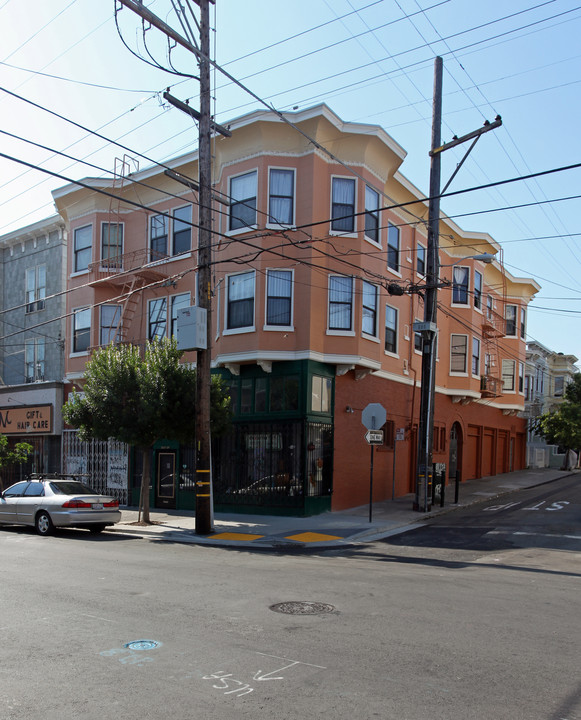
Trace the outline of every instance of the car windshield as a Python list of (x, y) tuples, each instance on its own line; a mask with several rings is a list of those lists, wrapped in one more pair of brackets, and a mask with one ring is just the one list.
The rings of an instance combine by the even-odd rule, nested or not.
[(51, 482), (50, 487), (55, 494), (72, 495), (94, 495), (98, 494), (91, 488), (83, 483), (72, 481), (61, 481), (57, 482)]

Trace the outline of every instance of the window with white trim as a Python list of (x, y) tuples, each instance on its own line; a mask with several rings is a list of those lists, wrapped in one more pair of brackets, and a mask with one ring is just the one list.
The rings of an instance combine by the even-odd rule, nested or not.
[[(417, 352), (423, 352), (423, 340), (422, 333), (418, 331), (414, 331), (414, 350)], [(414, 322), (417, 323), (422, 322), (419, 318), (415, 318)]]
[(102, 346), (112, 344), (120, 341), (121, 316), (122, 306), (117, 304), (112, 305), (101, 305), (100, 310), (99, 343)]
[(379, 209), (379, 193), (369, 186), (365, 186), (365, 236), (376, 243), (380, 243), (379, 230), (379, 220), (380, 216)]
[(177, 255), (191, 251), (192, 225), (192, 205), (187, 205), (182, 207), (176, 208), (172, 212), (172, 254)]
[(399, 273), (400, 267), (400, 229), (396, 226), (388, 222), (387, 245), (387, 267)]
[(101, 260), (106, 262), (106, 267), (122, 267), (123, 242), (123, 232), (124, 228), (123, 224), (102, 222), (101, 225)]
[(503, 392), (514, 392), (515, 388), (515, 360), (502, 359), (502, 374), (501, 378), (503, 383)]
[(292, 271), (286, 270), (267, 270), (266, 324), (267, 326), (280, 327), (289, 327), (292, 323), (292, 303), (293, 275)]
[(181, 294), (171, 296), (170, 301), (171, 312), (170, 327), (170, 337), (177, 338), (177, 323), (178, 311), (190, 307), (190, 293), (183, 293)]
[(40, 265), (26, 270), (25, 276), (26, 282), (26, 289), (25, 293), (26, 299), (26, 308), (25, 312), (29, 313), (45, 309), (46, 287), (46, 265)]
[(554, 379), (554, 394), (553, 392), (554, 397), (563, 397), (564, 393), (565, 384), (565, 380), (564, 376), (555, 376)]
[(523, 305), (520, 310), (520, 337), (524, 340), (526, 336), (526, 309)]
[(254, 327), (255, 271), (248, 272), (229, 276), (227, 287), (227, 308), (226, 329), (231, 330)]
[(92, 259), (92, 225), (88, 225), (74, 230), (73, 248), (73, 272), (79, 272), (87, 270)]
[(167, 327), (167, 297), (155, 298), (149, 301), (148, 306), (148, 337), (149, 341), (161, 340), (165, 336)]
[(452, 303), (458, 305), (468, 305), (469, 283), (469, 268), (464, 266), (453, 266), (453, 273)]
[(231, 202), (230, 207), (229, 226), (229, 230), (233, 231), (255, 226), (257, 221), (257, 171), (255, 170), (244, 174), (230, 178), (230, 189), (229, 193)]
[(450, 371), (452, 373), (466, 374), (467, 370), (467, 353), (468, 337), (467, 335), (451, 334), (451, 348)]
[(378, 297), (378, 287), (363, 280), (362, 299), (362, 332), (373, 337), (377, 337), (377, 319)]
[(523, 362), (519, 362), (519, 380), (518, 389), (520, 393), (524, 393), (524, 383), (525, 367)]
[(480, 340), (473, 337), (472, 344), (472, 375), (479, 375), (480, 369)]
[(337, 232), (354, 232), (355, 226), (355, 196), (356, 184), (354, 179), (335, 177), (332, 180), (332, 187), (331, 230)]
[(505, 310), (506, 336), (516, 336), (517, 332), (517, 305), (506, 305)]
[(473, 295), (474, 307), (478, 309), (482, 309), (482, 289), (483, 275), (478, 271), (474, 271), (474, 288)]
[(150, 217), (150, 240), (151, 258), (153, 261), (168, 256), (169, 218), (165, 215), (158, 214)]
[(293, 225), (294, 221), (294, 201), (295, 173), (294, 169), (288, 169), (270, 168), (269, 175), (269, 223), (287, 226)]
[(72, 319), (73, 323), (72, 346), (72, 353), (88, 352), (90, 344), (91, 320), (91, 309), (87, 307), (74, 310)]
[(385, 351), (395, 354), (397, 353), (398, 317), (398, 310), (390, 305), (386, 305), (385, 326), (386, 326), (385, 333)]
[(353, 326), (352, 320), (353, 302), (353, 278), (345, 276), (329, 276), (328, 330), (339, 331), (351, 331)]
[(29, 383), (41, 381), (45, 380), (45, 340), (43, 337), (25, 341), (25, 382)]
[(426, 272), (426, 248), (418, 243), (417, 249), (416, 264), (416, 272), (421, 276), (425, 276)]

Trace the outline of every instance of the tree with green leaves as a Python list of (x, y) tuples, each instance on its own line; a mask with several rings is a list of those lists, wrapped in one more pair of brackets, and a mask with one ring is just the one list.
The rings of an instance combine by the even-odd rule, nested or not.
[(581, 447), (581, 374), (577, 374), (567, 386), (563, 402), (556, 409), (537, 417), (533, 424), (533, 431), (538, 435), (543, 436), (548, 443), (560, 446), (569, 450), (578, 451)]
[[(33, 446), (25, 442), (16, 443), (11, 449), (9, 446), (7, 435), (0, 434), (0, 469), (10, 465), (22, 463), (26, 461), (28, 457), (33, 451)], [(0, 477), (0, 490), (3, 489), (3, 484)]]
[[(82, 395), (73, 392), (62, 411), (66, 422), (77, 429), (82, 440), (93, 438), (104, 440), (112, 438), (139, 448), (143, 458), (143, 469), (140, 504), (144, 522), (150, 523), (149, 506), (150, 454), (155, 442), (167, 438), (186, 444), (193, 440), (195, 433), (196, 401), (196, 371), (189, 364), (179, 363), (182, 352), (178, 350), (176, 340), (164, 338), (160, 341), (148, 342), (142, 357), (138, 345), (109, 345), (98, 350), (87, 364)], [(211, 432), (216, 435), (222, 434), (230, 425), (231, 415), (229, 397), (220, 378), (213, 376), (211, 391)]]

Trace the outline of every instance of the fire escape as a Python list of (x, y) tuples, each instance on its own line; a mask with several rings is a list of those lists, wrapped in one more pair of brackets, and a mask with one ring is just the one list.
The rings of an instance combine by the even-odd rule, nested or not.
[[(501, 370), (499, 356), (499, 339), (505, 336), (506, 332), (505, 311), (507, 290), (506, 289), (506, 277), (504, 272), (503, 255), (501, 248), (500, 253), (500, 263), (502, 282), (501, 297), (487, 293), (486, 306), (483, 310), (482, 331), (482, 336), (484, 363), (484, 371), (481, 377), (481, 397), (486, 398), (493, 398), (501, 395), (502, 387)], [(503, 312), (498, 312), (498, 305)]]
[(111, 302), (120, 305), (120, 313), (116, 313), (114, 319), (115, 327), (110, 328), (109, 341), (113, 340), (118, 343), (127, 342), (134, 317), (141, 303), (141, 289), (152, 282), (164, 281), (169, 275), (166, 262), (168, 256), (154, 251), (147, 247), (124, 254), (123, 224), (121, 208), (122, 202), (121, 198), (126, 178), (129, 173), (131, 160), (138, 167), (137, 162), (126, 155), (122, 158), (116, 158), (112, 189), (112, 193), (117, 199), (112, 198), (109, 205), (108, 230), (107, 242), (102, 237), (101, 258), (89, 264), (89, 285), (94, 288), (107, 288), (112, 294)]

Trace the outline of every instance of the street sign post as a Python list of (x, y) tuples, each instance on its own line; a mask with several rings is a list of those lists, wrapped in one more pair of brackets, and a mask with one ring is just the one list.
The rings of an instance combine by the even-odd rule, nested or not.
[(365, 437), (371, 448), (370, 471), (370, 489), (369, 512), (369, 522), (372, 523), (373, 482), (373, 456), (374, 444), (383, 444), (383, 432), (381, 429), (385, 423), (387, 418), (387, 414), (385, 408), (379, 403), (369, 403), (362, 412), (362, 423), (368, 430)]

